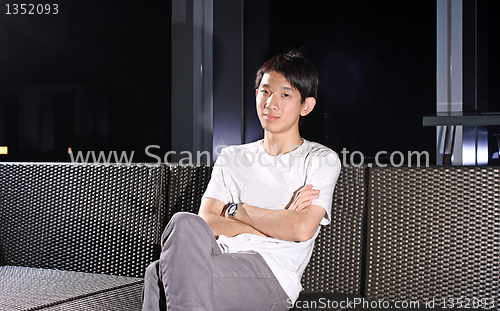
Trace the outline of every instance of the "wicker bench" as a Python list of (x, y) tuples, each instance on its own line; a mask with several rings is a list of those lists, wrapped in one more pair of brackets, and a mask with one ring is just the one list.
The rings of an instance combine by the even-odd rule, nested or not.
[(141, 292), (144, 270), (157, 256), (157, 250), (165, 207), (165, 188), (169, 172), (166, 166), (126, 165), (89, 165), (38, 163), (0, 163), (0, 170), (0, 310), (36, 310), (40, 309), (61, 310), (139, 310), (141, 306)]
[[(157, 257), (160, 234), (171, 216), (178, 211), (196, 212), (211, 172), (211, 166), (121, 165), (96, 165), (41, 163), (0, 163), (0, 310), (140, 310), (143, 272), (146, 266)], [(340, 301), (362, 297), (370, 301), (394, 301), (413, 300), (423, 302), (430, 299), (456, 296), (494, 298), (499, 305), (500, 263), (500, 169), (492, 167), (371, 168), (363, 167), (343, 167), (335, 192), (332, 208), (332, 224), (323, 228), (316, 242), (314, 253), (302, 279), (304, 290), (298, 300), (311, 302), (309, 309), (300, 304), (302, 310), (324, 310), (319, 303), (315, 309), (312, 304), (322, 297)]]

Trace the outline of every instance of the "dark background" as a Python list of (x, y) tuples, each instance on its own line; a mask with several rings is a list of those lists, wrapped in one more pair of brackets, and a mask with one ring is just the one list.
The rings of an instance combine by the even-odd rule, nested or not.
[[(170, 38), (171, 5), (169, 1), (150, 1), (146, 4), (135, 1), (108, 1), (87, 0), (83, 1), (64, 1), (59, 4), (59, 15), (4, 15), (6, 8), (2, 1), (0, 20), (0, 89), (1, 121), (0, 144), (9, 146), (9, 154), (0, 160), (19, 161), (70, 161), (68, 146), (74, 151), (135, 151), (137, 155), (144, 154), (144, 147), (151, 144), (159, 145), (168, 150), (170, 146)], [(24, 104), (25, 94), (32, 92), (35, 87), (41, 102)]]
[[(143, 151), (147, 145), (161, 145), (161, 155), (170, 149), (171, 71), (171, 1), (104, 1), (89, 0), (60, 2), (58, 15), (6, 15), (6, 2), (0, 1), (0, 146), (9, 146), (9, 155), (0, 155), (0, 161), (69, 161), (68, 146), (74, 151), (135, 151), (134, 161), (152, 161)], [(303, 122), (301, 130), (304, 137), (324, 144), (336, 150), (361, 151), (369, 161), (379, 151), (394, 152), (427, 151), (431, 157), (431, 164), (435, 162), (435, 127), (422, 127), (422, 117), (436, 111), (436, 1), (359, 0), (311, 1), (277, 0), (265, 1), (245, 1), (245, 68), (246, 142), (262, 137), (254, 111), (252, 78), (259, 65), (268, 58), (291, 48), (301, 49), (319, 70), (321, 84), (317, 108)], [(487, 40), (477, 47), (488, 55), (480, 60), (487, 63), (488, 111), (500, 111), (498, 43), (499, 1), (484, 0), (488, 7), (481, 17), (487, 20), (488, 30)], [(489, 133), (499, 130), (493, 127)]]
[[(435, 153), (435, 128), (422, 128), (422, 116), (435, 112), (436, 100), (435, 82), (436, 70), (436, 1), (308, 1), (306, 6), (302, 2), (272, 1), (271, 12), (276, 12), (271, 21), (271, 49), (275, 54), (285, 47), (302, 47), (318, 69), (321, 83), (317, 108), (304, 121), (302, 130), (305, 137), (324, 144), (336, 150), (361, 151), (367, 158), (372, 157), (379, 151), (402, 151), (428, 151), (432, 157)], [(289, 10), (279, 10), (285, 7)]]

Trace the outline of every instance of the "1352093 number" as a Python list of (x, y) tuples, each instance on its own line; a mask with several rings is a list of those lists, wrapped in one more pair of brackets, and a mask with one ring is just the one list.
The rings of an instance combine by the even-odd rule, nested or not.
[(54, 15), (59, 13), (59, 4), (6, 4), (6, 13), (4, 14), (11, 15), (47, 15), (51, 14)]

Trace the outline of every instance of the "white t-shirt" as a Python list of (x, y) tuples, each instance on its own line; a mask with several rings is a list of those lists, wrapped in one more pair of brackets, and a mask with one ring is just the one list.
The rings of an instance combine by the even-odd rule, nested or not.
[[(242, 202), (253, 206), (270, 209), (283, 209), (289, 202), (294, 192), (305, 185), (312, 184), (314, 189), (320, 190), (319, 198), (313, 200), (313, 204), (323, 207), (326, 212), (325, 216), (321, 221), (322, 226), (330, 223), (331, 215), (331, 206), (334, 188), (341, 169), (341, 165), (338, 155), (330, 149), (320, 144), (303, 140), (303, 143), (291, 152), (277, 156), (271, 156), (263, 149), (263, 139), (253, 143), (237, 146), (232, 146), (224, 148), (215, 163), (211, 179), (203, 196), (217, 199), (225, 203), (238, 203)], [(319, 232), (319, 225), (313, 238), (304, 242), (297, 242), (285, 241), (269, 237), (264, 237), (251, 234), (242, 234), (232, 237), (221, 235), (217, 241), (223, 252), (228, 253), (247, 251), (254, 251), (259, 253), (264, 259), (289, 297), (295, 302), (302, 288), (300, 281), (304, 270), (311, 256), (315, 239)]]

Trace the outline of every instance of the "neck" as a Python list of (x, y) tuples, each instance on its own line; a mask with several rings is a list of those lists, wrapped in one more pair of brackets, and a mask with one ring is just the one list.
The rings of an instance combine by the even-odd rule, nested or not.
[(303, 140), (298, 132), (293, 135), (282, 135), (270, 133), (266, 131), (264, 135), (263, 147), (267, 153), (273, 156), (276, 156), (280, 154), (285, 154), (295, 149), (303, 143)]

